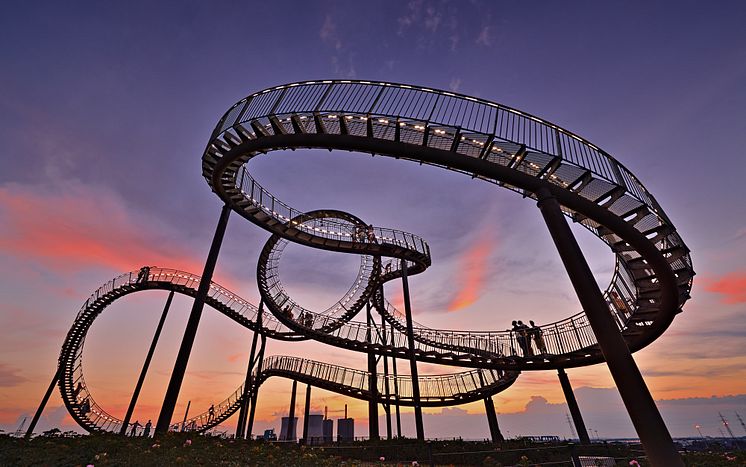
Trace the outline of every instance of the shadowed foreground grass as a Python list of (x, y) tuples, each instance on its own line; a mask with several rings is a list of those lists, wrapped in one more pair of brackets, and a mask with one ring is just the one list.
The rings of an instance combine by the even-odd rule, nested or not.
[(70, 438), (38, 437), (28, 441), (0, 435), (0, 466), (126, 466), (207, 465), (236, 466), (340, 466), (340, 459), (322, 452), (302, 449), (296, 445), (283, 445), (253, 442), (241, 442), (210, 437), (180, 434), (171, 434), (156, 441), (149, 438), (131, 438), (112, 435), (85, 436)]
[[(458, 441), (439, 441), (426, 445), (405, 439), (375, 442), (367, 441), (340, 446), (307, 448), (294, 444), (279, 444), (235, 440), (181, 433), (175, 433), (156, 440), (149, 438), (131, 438), (108, 434), (70, 437), (41, 436), (28, 441), (0, 434), (0, 466), (157, 466), (180, 465), (257, 466), (411, 466), (413, 460), (418, 460), (421, 467), (429, 464), (430, 455), (437, 465), (465, 466), (478, 465), (501, 466), (570, 465), (567, 446), (508, 441), (498, 451), (489, 443)], [(687, 466), (694, 467), (746, 466), (746, 453), (685, 453), (684, 459)], [(628, 466), (631, 459), (638, 458), (642, 467), (649, 465), (639, 457), (640, 451), (625, 445), (595, 445), (577, 448), (580, 455), (610, 456), (616, 458), (616, 466)]]

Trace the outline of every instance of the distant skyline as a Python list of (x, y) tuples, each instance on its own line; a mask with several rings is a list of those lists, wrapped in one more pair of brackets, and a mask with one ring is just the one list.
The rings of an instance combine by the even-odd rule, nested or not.
[[(269, 86), (307, 79), (350, 78), (404, 82), (475, 95), (524, 110), (565, 127), (606, 150), (636, 174), (658, 200), (691, 249), (696, 275), (691, 299), (665, 334), (634, 356), (674, 436), (696, 436), (695, 422), (716, 436), (719, 410), (727, 416), (735, 433), (742, 433), (733, 412), (746, 416), (746, 214), (743, 149), (746, 143), (746, 38), (742, 33), (746, 12), (743, 2), (643, 2), (503, 3), (412, 0), (365, 3), (334, 2), (269, 4), (237, 2), (159, 4), (17, 3), (0, 6), (0, 90), (0, 330), (0, 430), (13, 431), (24, 416), (33, 414), (52, 376), (61, 343), (82, 303), (97, 287), (118, 274), (149, 264), (201, 273), (221, 204), (201, 177), (200, 158), (213, 127), (226, 109), (242, 97)], [(444, 170), (391, 159), (339, 152), (302, 150), (258, 158), (249, 165), (258, 180), (287, 203), (302, 210), (329, 208), (346, 210), (374, 224), (413, 232), (430, 242), (434, 266), (411, 280), (415, 319), (434, 329), (507, 329), (513, 319), (552, 322), (581, 309), (534, 203), (509, 191)], [(146, 291), (115, 302), (95, 323), (84, 347), (86, 379), (97, 401), (114, 415), (123, 415), (167, 293)], [(208, 308), (202, 321), (175, 417), (182, 417), (188, 400), (198, 412), (223, 399), (243, 381), (252, 333)], [(563, 396), (554, 371), (523, 373), (515, 386), (494, 397), (503, 433), (568, 435)], [(350, 287), (359, 258), (289, 245), (280, 267), (289, 292), (306, 306), (325, 307)], [(603, 436), (635, 436), (605, 365), (567, 370), (588, 425)], [(257, 304), (256, 257), (269, 234), (234, 214), (230, 221), (215, 280)], [(139, 420), (156, 419), (192, 300), (177, 296), (134, 417)], [(425, 410), (425, 436), (451, 436), (488, 431), (481, 402), (445, 409)], [(267, 354), (295, 355), (365, 369), (365, 355), (311, 342), (268, 342)], [(290, 381), (272, 377), (260, 391), (255, 433), (288, 412)], [(573, 225), (600, 285), (605, 287), (613, 271), (613, 254), (598, 239)], [(314, 410), (339, 410), (348, 403), (359, 435), (367, 433), (367, 404), (314, 388)], [(73, 424), (55, 392), (39, 428)], [(449, 373), (459, 368), (420, 364), (422, 374)], [(401, 291), (392, 285), (386, 293), (397, 304)]]

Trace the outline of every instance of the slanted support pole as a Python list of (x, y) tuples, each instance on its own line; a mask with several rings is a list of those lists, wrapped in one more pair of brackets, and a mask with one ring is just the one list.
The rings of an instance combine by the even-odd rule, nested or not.
[(417, 362), (415, 354), (414, 332), (409, 290), (408, 282), (407, 261), (402, 259), (402, 276), (403, 294), (406, 320), (407, 336), (409, 350), (410, 370), (412, 385), (416, 431), (418, 441), (424, 441), (424, 430), (422, 416), (422, 409), (420, 403), (420, 392), (417, 367)]
[(295, 430), (295, 425), (294, 421), (295, 417), (296, 392), (297, 388), (297, 380), (293, 380), (291, 392), (291, 399), (289, 411), (289, 415), (287, 427), (286, 440), (291, 441), (296, 441)]
[(560, 368), (558, 371), (559, 380), (569, 409), (581, 444), (590, 444), (590, 439), (572, 388), (568, 377), (564, 369)]
[(181, 388), (200, 320), (211, 282), (231, 210), (228, 204), (225, 204), (222, 209), (208, 256), (193, 305), (166, 392), (160, 414), (156, 425), (155, 434), (160, 435), (167, 433), (169, 428), (178, 397)]
[(485, 409), (488, 421), (492, 442), (496, 444), (504, 441), (504, 438), (499, 429), (497, 417), (492, 397), (486, 397), (484, 400), (485, 405)]
[(675, 445), (640, 372), (613, 318), (593, 275), (556, 199), (547, 187), (543, 187), (536, 192), (540, 210), (573, 286), (597, 340), (598, 344), (650, 462), (654, 466), (676, 467), (684, 465)]
[(56, 371), (48, 388), (44, 395), (40, 404), (26, 432), (25, 437), (28, 440), (33, 434), (35, 427), (38, 422), (43, 411), (51, 395), (51, 394), (58, 382), (60, 377), (61, 367), (56, 370)]
[(255, 415), (259, 386), (261, 371), (262, 371), (264, 355), (266, 346), (266, 337), (263, 333), (261, 336), (261, 345), (258, 358), (257, 359), (257, 369), (256, 373), (258, 378), (257, 382), (253, 382), (251, 386), (255, 386), (252, 391), (251, 402), (247, 427), (246, 430), (246, 437), (251, 439), (253, 431), (253, 426)]
[(307, 383), (306, 394), (304, 412), (303, 433), (302, 438), (302, 443), (308, 445), (309, 443), (308, 437), (309, 419), (310, 411), (311, 389), (311, 385)]
[(244, 386), (244, 394), (239, 413), (236, 434), (236, 438), (240, 439), (244, 439), (248, 412), (248, 408), (250, 403), (252, 380), (252, 374), (253, 368), (256, 362), (256, 349), (261, 327), (261, 317), (263, 310), (263, 302), (260, 302), (259, 309), (257, 316), (257, 329), (254, 331), (251, 346), (248, 366)]
[[(378, 400), (377, 375), (377, 367), (376, 356), (370, 349), (367, 355), (367, 362), (369, 377), (368, 383), (371, 399), (368, 403), (369, 433), (369, 439), (376, 440), (380, 439), (378, 417)], [(372, 344), (374, 330), (370, 303), (366, 303), (366, 315), (367, 325), (366, 340), (368, 344)]]
[(161, 316), (154, 335), (135, 388), (120, 430), (120, 435), (125, 435), (133, 413), (150, 364), (168, 313), (175, 293), (171, 291), (168, 296), (166, 303)]

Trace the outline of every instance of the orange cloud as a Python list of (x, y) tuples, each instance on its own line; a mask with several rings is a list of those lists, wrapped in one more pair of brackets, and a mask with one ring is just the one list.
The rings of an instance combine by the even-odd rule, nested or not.
[(494, 236), (494, 229), (483, 228), (476, 240), (461, 259), (460, 264), (460, 272), (457, 277), (456, 282), (460, 288), (456, 295), (451, 301), (448, 306), (448, 311), (456, 311), (464, 308), (472, 304), (478, 300), (484, 287), (487, 271), (487, 262), (489, 258), (494, 251), (496, 244)]
[(746, 303), (746, 272), (733, 272), (716, 279), (706, 280), (705, 290), (709, 292), (716, 293), (721, 295), (721, 301), (726, 304)]
[(152, 219), (143, 218), (128, 211), (123, 200), (114, 194), (104, 190), (74, 185), (62, 192), (47, 189), (36, 191), (15, 185), (0, 186), (0, 222), (4, 226), (0, 233), (0, 251), (21, 258), (26, 261), (36, 261), (58, 272), (67, 273), (94, 266), (111, 268), (120, 271), (132, 270), (144, 264), (179, 268), (198, 273), (202, 270), (201, 261), (189, 254), (187, 248), (175, 246), (175, 239), (167, 237)]

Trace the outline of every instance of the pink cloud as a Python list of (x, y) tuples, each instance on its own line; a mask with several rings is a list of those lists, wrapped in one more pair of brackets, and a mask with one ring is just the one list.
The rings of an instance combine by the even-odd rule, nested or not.
[(104, 189), (74, 185), (63, 191), (51, 189), (34, 190), (16, 185), (6, 185), (0, 188), (0, 220), (4, 227), (0, 233), (0, 251), (27, 261), (35, 261), (58, 273), (69, 273), (92, 267), (105, 267), (121, 271), (133, 270), (144, 264), (178, 268), (197, 273), (201, 272), (201, 261), (193, 256), (186, 247), (178, 245), (179, 239), (169, 238), (163, 234), (169, 231), (152, 219), (133, 214), (120, 197)]
[(448, 311), (457, 311), (469, 306), (479, 299), (484, 288), (485, 282), (487, 275), (487, 267), (488, 261), (495, 249), (496, 243), (494, 236), (494, 229), (490, 229), (484, 228), (467, 251), (460, 260), (460, 270), (457, 275), (456, 282), (459, 289), (448, 305)]
[(746, 303), (746, 272), (732, 272), (718, 278), (712, 279), (705, 279), (705, 290), (714, 293), (721, 295), (721, 303), (730, 304)]

